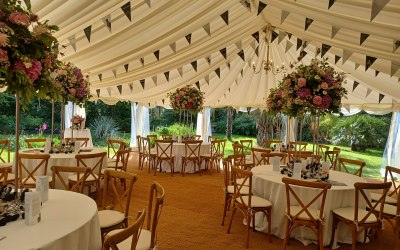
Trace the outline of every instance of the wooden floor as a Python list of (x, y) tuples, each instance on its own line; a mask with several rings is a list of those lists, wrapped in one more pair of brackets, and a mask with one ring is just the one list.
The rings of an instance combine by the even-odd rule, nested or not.
[[(157, 180), (165, 189), (166, 193), (165, 198), (165, 202), (158, 227), (158, 249), (245, 249), (245, 227), (243, 224), (241, 214), (238, 212), (235, 216), (230, 234), (226, 234), (227, 226), (221, 226), (223, 207), (223, 177), (222, 173), (214, 173), (211, 175), (204, 173), (200, 176), (197, 174), (187, 174), (183, 177), (180, 173), (175, 173), (173, 177), (168, 173), (158, 173), (155, 177), (153, 172), (149, 174), (147, 169), (142, 171), (138, 170), (138, 164), (137, 155), (134, 154), (129, 162), (128, 171), (138, 175), (138, 181), (134, 185), (133, 196), (132, 194), (130, 214), (134, 217), (139, 209), (147, 208), (149, 189), (152, 182)], [(258, 232), (250, 232), (250, 249), (282, 249), (283, 244), (283, 240), (273, 236), (272, 243), (268, 243), (266, 234)], [(385, 229), (383, 239), (383, 249), (394, 249), (394, 235), (392, 229), (388, 223), (385, 223)], [(287, 249), (317, 249), (315, 244), (305, 246), (296, 240), (292, 239)], [(374, 250), (378, 249), (378, 238), (373, 238), (369, 244), (358, 244), (356, 249)], [(351, 249), (351, 245), (345, 244), (339, 244), (341, 249)], [(228, 221), (230, 213), (229, 212), (226, 221)]]

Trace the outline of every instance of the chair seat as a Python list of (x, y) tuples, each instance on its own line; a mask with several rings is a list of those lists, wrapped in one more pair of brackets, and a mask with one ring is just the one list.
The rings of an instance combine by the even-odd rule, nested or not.
[[(26, 185), (34, 185), (37, 183), (31, 178), (29, 178), (25, 184)], [(52, 176), (48, 176), (49, 183), (52, 182)], [(25, 178), (21, 179), (21, 183), (25, 183), (24, 182), (27, 178), (26, 176)], [(8, 174), (7, 178), (7, 180), (11, 180), (8, 176), (9, 176)], [(14, 176), (14, 180), (15, 179), (15, 175), (13, 173), (12, 175)]]
[[(231, 194), (235, 193), (234, 192), (234, 187), (235, 186), (231, 185), (227, 187), (226, 191)], [(249, 192), (248, 188), (243, 188), (245, 189), (240, 190), (240, 194), (244, 195), (248, 195), (249, 193)]]
[[(383, 214), (392, 216), (396, 216), (397, 210), (397, 205), (386, 204), (384, 205)], [(375, 211), (378, 211), (378, 213), (380, 209), (379, 204), (375, 209)], [(375, 203), (372, 204), (375, 205)]]
[[(397, 204), (397, 199), (388, 195), (385, 198), (385, 203), (393, 204)], [(371, 200), (374, 201), (378, 201), (381, 197), (382, 195), (378, 193), (370, 192)]]
[[(140, 232), (140, 234), (137, 245), (135, 249), (138, 250), (146, 250), (150, 249), (151, 243), (151, 231), (143, 229)], [(117, 244), (118, 249), (121, 250), (130, 250), (131, 248), (131, 246), (132, 236), (129, 237), (123, 241)], [(124, 229), (119, 229), (115, 230), (113, 230), (108, 234), (112, 235), (123, 230)]]
[(2, 162), (0, 164), (0, 168), (7, 167), (13, 167), (13, 164), (11, 163), (4, 162), (6, 163)]
[[(324, 218), (320, 218), (319, 217), (320, 211), (321, 210), (311, 208), (307, 208), (307, 209), (311, 214), (314, 218), (314, 219), (318, 219), (316, 218), (322, 219)], [(302, 207), (300, 206), (290, 206), (290, 212), (292, 216), (294, 216), (299, 212), (301, 211)], [(296, 218), (298, 218), (304, 220), (311, 220), (311, 219), (308, 214), (304, 211)]]
[[(342, 208), (334, 209), (332, 212), (341, 217), (347, 220), (352, 221), (354, 220), (354, 212), (355, 208), (353, 207), (344, 207), (346, 208)], [(368, 211), (359, 208), (358, 211), (358, 218), (362, 218), (367, 215)], [(365, 222), (366, 223), (373, 223), (377, 222), (377, 221), (374, 215), (371, 214), (367, 219)]]
[(126, 216), (122, 213), (118, 211), (112, 210), (100, 210), (102, 211), (98, 211), (99, 221), (100, 227), (103, 228), (107, 228), (118, 224), (124, 221), (125, 217)]
[[(97, 181), (95, 180), (99, 178), (98, 177), (95, 173), (94, 176), (95, 174), (96, 178), (90, 174), (85, 181), (86, 182)], [(78, 176), (76, 175), (72, 175), (68, 177), (68, 180), (73, 182), (77, 182), (78, 178)]]
[[(268, 207), (272, 206), (272, 203), (269, 201), (260, 197), (256, 196), (251, 196), (251, 207), (254, 208), (264, 207)], [(249, 196), (245, 196), (243, 197), (242, 197), (244, 202), (247, 204), (248, 204), (248, 200)], [(237, 202), (241, 203), (241, 200), (239, 196), (236, 200)]]

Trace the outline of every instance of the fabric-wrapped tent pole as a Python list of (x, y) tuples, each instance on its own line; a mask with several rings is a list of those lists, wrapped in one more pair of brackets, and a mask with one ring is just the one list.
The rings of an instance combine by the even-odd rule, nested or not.
[(65, 107), (65, 128), (69, 128), (73, 125), (72, 124), (71, 120), (74, 115), (79, 115), (83, 117), (84, 118), (86, 118), (86, 115), (85, 108), (82, 108), (78, 105), (71, 103), (73, 102), (68, 102), (66, 106)]
[(197, 120), (196, 133), (197, 135), (201, 135), (201, 139), (205, 142), (207, 142), (207, 138), (212, 135), (211, 124), (210, 120), (211, 108), (207, 107), (206, 109), (205, 107), (201, 113), (198, 113)]
[(135, 103), (131, 103), (131, 133), (130, 146), (133, 147), (137, 147), (136, 136), (138, 135), (142, 136), (146, 136), (150, 134), (150, 126), (149, 109), (141, 104)]
[(391, 124), (387, 140), (386, 146), (384, 151), (381, 169), (381, 175), (384, 176), (385, 172), (385, 167), (389, 165), (395, 167), (400, 168), (400, 154), (399, 156), (400, 148), (400, 111), (395, 111), (397, 112), (393, 112), (392, 117)]

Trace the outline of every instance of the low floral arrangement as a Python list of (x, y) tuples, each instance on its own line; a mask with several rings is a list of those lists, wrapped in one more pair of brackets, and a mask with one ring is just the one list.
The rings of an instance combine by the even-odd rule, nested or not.
[(0, 3), (0, 87), (7, 87), (7, 91), (13, 94), (18, 94), (21, 98), (21, 103), (24, 105), (28, 104), (33, 97), (43, 98), (47, 96), (51, 96), (61, 89), (54, 84), (54, 79), (51, 78), (50, 74), (53, 69), (58, 54), (57, 47), (57, 40), (52, 34), (58, 30), (58, 26), (50, 25), (46, 22), (39, 22), (39, 17), (31, 12), (29, 1), (23, 1), (27, 3), (26, 8), (21, 5), (21, 1), (13, 0), (2, 0)]
[(79, 129), (82, 128), (82, 124), (85, 120), (86, 119), (79, 115), (74, 115), (71, 119), (72, 125), (73, 123), (73, 128)]
[(167, 96), (168, 96), (170, 100), (170, 104), (174, 111), (179, 112), (179, 113), (184, 110), (186, 110), (192, 113), (196, 114), (202, 110), (204, 102), (204, 93), (196, 88), (188, 85), (184, 87), (176, 89), (176, 91), (168, 93)]
[(276, 89), (271, 89), (270, 93), (267, 100), (267, 106), (268, 110), (274, 113), (281, 112), (292, 117), (301, 116), (307, 112), (314, 114), (323, 115), (329, 113), (339, 113), (341, 106), (341, 100), (348, 92), (342, 85), (344, 77), (344, 73), (339, 73), (325, 60), (321, 61), (313, 58), (310, 65), (300, 65), (296, 67), (295, 71), (285, 76)]
[(91, 97), (89, 87), (89, 82), (85, 78), (82, 73), (80, 69), (71, 63), (64, 63), (51, 74), (54, 76), (56, 83), (59, 83), (61, 86), (61, 93), (64, 102), (70, 101), (76, 104), (82, 104), (86, 101)]

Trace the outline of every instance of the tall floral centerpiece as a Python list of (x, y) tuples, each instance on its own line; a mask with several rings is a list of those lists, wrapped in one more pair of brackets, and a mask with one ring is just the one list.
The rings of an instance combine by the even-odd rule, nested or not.
[(192, 114), (196, 114), (202, 110), (204, 102), (204, 93), (194, 87), (188, 85), (181, 88), (177, 88), (174, 92), (170, 92), (166, 95), (170, 98), (170, 104), (173, 110), (180, 114), (180, 124), (182, 120), (182, 113), (183, 115), (183, 123), (189, 125), (189, 113), (191, 118), (192, 123)]
[[(54, 65), (53, 64), (57, 57), (57, 39), (52, 35), (58, 28), (45, 22), (39, 22), (38, 16), (31, 12), (29, 0), (24, 1), (26, 6), (22, 5), (21, 1), (11, 0), (2, 0), (0, 3), (0, 87), (6, 87), (8, 92), (16, 96), (16, 128), (15, 157), (17, 162), (19, 156), (18, 152), (19, 148), (19, 129), (20, 105), (27, 107), (33, 97), (42, 98), (49, 96), (58, 96), (60, 87), (55, 84), (51, 74)], [(18, 190), (18, 168), (15, 168), (16, 176), (15, 190)]]

